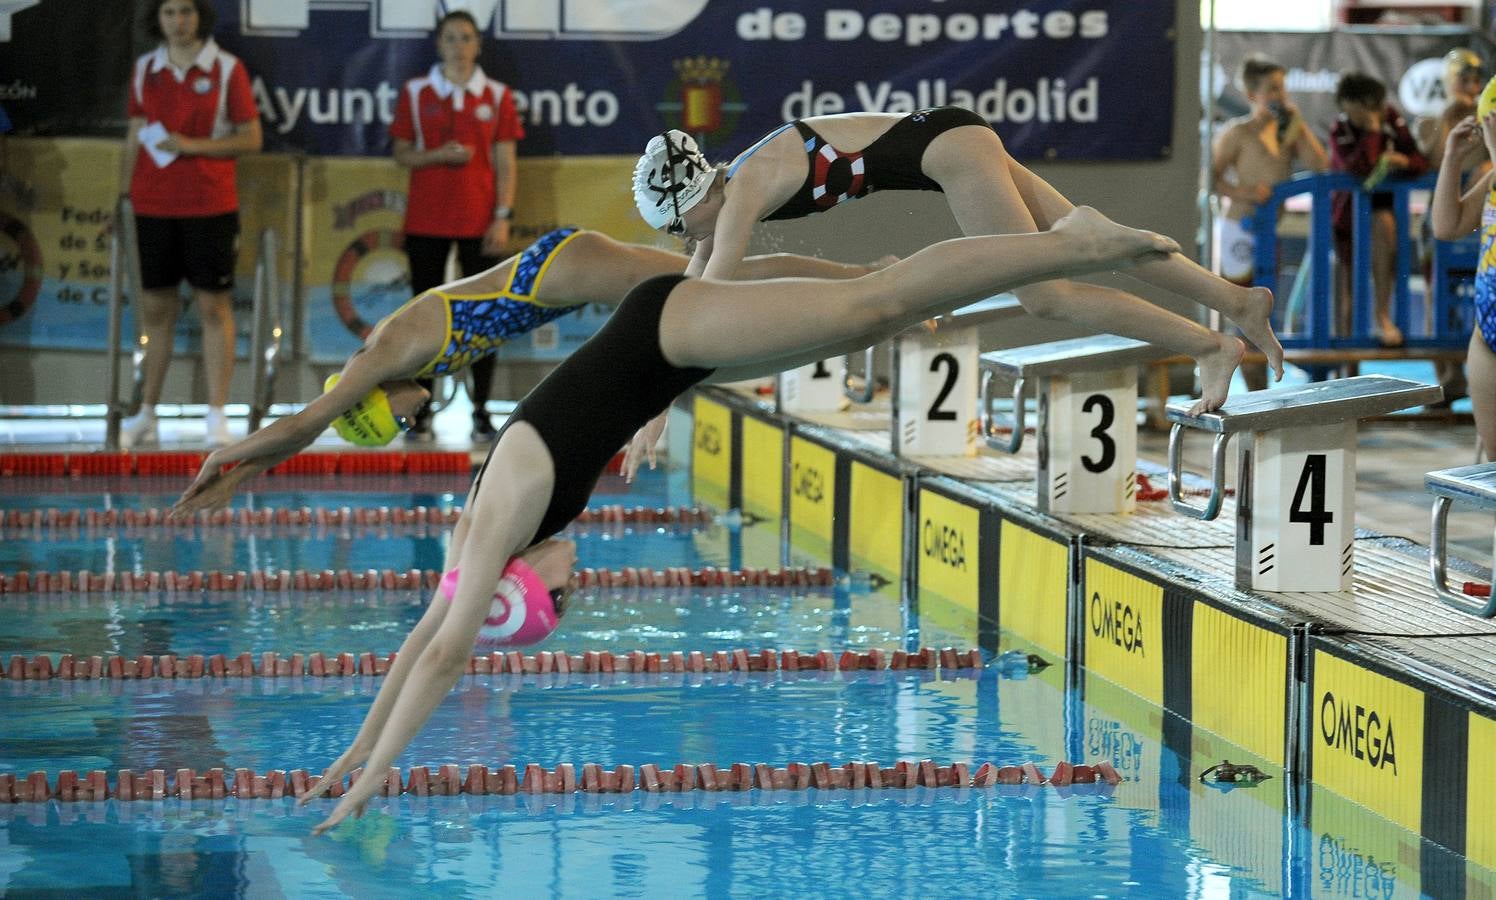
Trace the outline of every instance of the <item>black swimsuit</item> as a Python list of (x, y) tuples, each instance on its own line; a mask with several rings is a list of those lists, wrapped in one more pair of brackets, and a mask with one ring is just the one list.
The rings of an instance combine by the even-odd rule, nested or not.
[[(826, 210), (839, 203), (881, 190), (912, 190), (941, 191), (940, 185), (922, 172), (922, 157), (931, 142), (946, 131), (967, 125), (991, 126), (984, 118), (974, 112), (956, 107), (943, 107), (918, 111), (898, 120), (883, 134), (859, 152), (843, 152), (838, 150), (802, 121), (793, 121), (779, 130), (793, 126), (803, 139), (810, 166), (805, 182), (787, 202), (765, 217), (764, 221), (798, 218)], [(756, 150), (779, 132), (772, 133), (740, 157), (729, 170), (729, 176)]]
[[(711, 375), (714, 369), (676, 367), (663, 357), (659, 337), (660, 316), (666, 299), (685, 275), (664, 275), (647, 280), (633, 288), (596, 334), (548, 375), (517, 405), (494, 444), (496, 448), (508, 427), (520, 420), (533, 425), (552, 455), (555, 477), (552, 495), (531, 546), (558, 533), (581, 513), (607, 464), (639, 428), (664, 410), (677, 395)], [(475, 478), (475, 493), (492, 458), (492, 450)]]

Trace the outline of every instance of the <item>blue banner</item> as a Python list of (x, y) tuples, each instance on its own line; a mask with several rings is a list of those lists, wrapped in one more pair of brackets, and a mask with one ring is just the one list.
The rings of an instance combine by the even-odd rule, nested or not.
[[(633, 154), (664, 127), (680, 127), (697, 135), (713, 157), (731, 156), (786, 119), (853, 111), (901, 112), (950, 103), (974, 109), (991, 121), (1016, 157), (1052, 159), (1140, 159), (1167, 156), (1171, 139), (1175, 60), (1173, 0), (1018, 0), (886, 0), (856, 3), (817, 0), (777, 6), (725, 0), (471, 0), (446, 6), (469, 8), (487, 38), (480, 63), (489, 76), (513, 85), (529, 134), (519, 147), (523, 155)], [(309, 0), (245, 0), (220, 4), (219, 41), (246, 61), (266, 127), (267, 149), (299, 149), (318, 154), (385, 155), (390, 147), (387, 131), (403, 81), (427, 71), (435, 60), (433, 6), (408, 0), (373, 0), (324, 6)]]

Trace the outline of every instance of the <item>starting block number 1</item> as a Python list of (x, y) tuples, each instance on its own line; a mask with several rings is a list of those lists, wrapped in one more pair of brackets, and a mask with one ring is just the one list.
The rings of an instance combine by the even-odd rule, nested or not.
[(846, 371), (846, 357), (836, 357), (785, 372), (780, 377), (780, 404), (783, 410), (790, 412), (829, 412), (841, 409), (844, 403), (844, 386)]
[(1040, 393), (1040, 426), (1038, 430), (1038, 481), (1042, 511), (1065, 513), (1126, 513), (1135, 507), (1137, 381), (1135, 368), (1045, 378)]
[(1356, 423), (1351, 421), (1330, 425), (1252, 433), (1238, 445), (1239, 483), (1250, 486), (1249, 497), (1238, 497), (1237, 557), (1238, 583), (1263, 591), (1340, 591), (1352, 588), (1355, 510), (1354, 491)]

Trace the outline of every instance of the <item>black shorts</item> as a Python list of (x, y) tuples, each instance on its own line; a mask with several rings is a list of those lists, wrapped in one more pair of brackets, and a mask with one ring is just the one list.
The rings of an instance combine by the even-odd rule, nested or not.
[(214, 293), (232, 289), (238, 253), (239, 219), (236, 211), (215, 216), (180, 218), (136, 216), (136, 228), (143, 289), (150, 290), (176, 288), (184, 278), (194, 288)]

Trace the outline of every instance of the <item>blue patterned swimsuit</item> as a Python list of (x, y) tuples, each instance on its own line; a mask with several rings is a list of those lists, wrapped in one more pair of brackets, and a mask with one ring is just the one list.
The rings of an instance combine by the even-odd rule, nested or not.
[(1480, 255), (1475, 280), (1475, 306), (1476, 322), (1487, 345), (1492, 351), (1496, 353), (1496, 182), (1492, 187), (1483, 207), (1480, 231)]
[(538, 302), (535, 297), (546, 271), (558, 252), (579, 232), (574, 228), (564, 228), (546, 233), (523, 251), (515, 263), (507, 284), (500, 292), (474, 295), (449, 293), (438, 290), (427, 292), (442, 297), (446, 304), (448, 319), (448, 338), (440, 353), (423, 367), (416, 377), (448, 374), (461, 370), (480, 358), (491, 355), (507, 340), (528, 333), (543, 324), (580, 309), (581, 305), (548, 306)]

